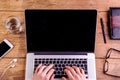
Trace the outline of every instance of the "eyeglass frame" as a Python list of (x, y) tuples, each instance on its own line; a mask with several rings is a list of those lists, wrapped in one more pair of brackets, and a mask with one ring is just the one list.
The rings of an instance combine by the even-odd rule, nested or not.
[[(120, 52), (120, 50), (114, 49), (115, 48), (110, 48), (107, 52), (107, 53), (105, 57), (105, 61), (103, 67), (103, 73), (107, 75), (120, 78), (120, 76), (112, 75), (113, 74), (108, 74), (107, 72), (109, 68), (109, 63), (107, 59), (109, 59), (111, 54), (113, 50), (119, 52)], [(106, 70), (106, 66), (107, 64), (107, 68)]]

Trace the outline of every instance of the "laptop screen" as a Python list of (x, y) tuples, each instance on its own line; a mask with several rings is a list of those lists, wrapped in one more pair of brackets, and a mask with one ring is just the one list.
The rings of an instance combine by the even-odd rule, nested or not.
[(26, 32), (27, 42), (27, 51), (30, 52), (46, 52), (51, 51), (70, 52), (70, 51), (75, 52), (94, 52), (95, 40), (96, 25), (96, 21), (97, 11), (95, 10), (31, 10), (27, 9), (29, 10), (25, 10)]

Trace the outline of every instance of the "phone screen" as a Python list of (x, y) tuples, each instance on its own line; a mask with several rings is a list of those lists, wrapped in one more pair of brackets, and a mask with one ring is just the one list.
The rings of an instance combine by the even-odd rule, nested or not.
[(0, 57), (4, 55), (4, 53), (6, 53), (10, 48), (10, 47), (7, 43), (6, 45), (6, 41), (5, 43), (4, 41), (0, 43)]

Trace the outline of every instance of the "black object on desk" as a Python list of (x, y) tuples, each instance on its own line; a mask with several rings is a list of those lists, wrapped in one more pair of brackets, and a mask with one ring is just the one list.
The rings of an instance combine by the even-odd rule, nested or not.
[(102, 30), (104, 42), (106, 45), (106, 38), (104, 28), (104, 24), (102, 18), (100, 18), (100, 19)]

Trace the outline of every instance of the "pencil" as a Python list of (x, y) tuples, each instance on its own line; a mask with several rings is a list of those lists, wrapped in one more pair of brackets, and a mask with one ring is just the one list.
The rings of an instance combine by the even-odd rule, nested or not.
[(103, 19), (101, 17), (100, 19), (102, 30), (102, 32), (105, 45), (106, 43), (106, 38), (104, 28)]

